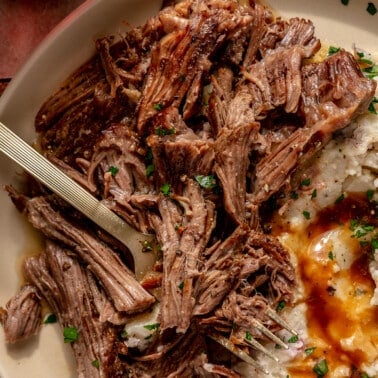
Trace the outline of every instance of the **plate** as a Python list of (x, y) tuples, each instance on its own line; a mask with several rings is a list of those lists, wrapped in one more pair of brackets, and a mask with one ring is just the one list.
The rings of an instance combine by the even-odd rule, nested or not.
[[(34, 117), (42, 103), (67, 75), (92, 55), (94, 51), (93, 41), (97, 38), (127, 28), (126, 22), (132, 25), (140, 24), (148, 17), (157, 12), (160, 6), (160, 1), (152, 0), (95, 0), (85, 2), (81, 7), (56, 27), (41, 44), (12, 81), (0, 100), (0, 120), (29, 142), (34, 140), (33, 122)], [(378, 56), (378, 14), (372, 15), (367, 12), (367, 1), (353, 0), (346, 6), (339, 0), (318, 0), (314, 2), (310, 0), (271, 0), (265, 1), (284, 17), (298, 16), (312, 19), (316, 27), (316, 33), (325, 43), (350, 49), (355, 45)], [(40, 335), (21, 345), (6, 347), (0, 330), (0, 378), (17, 378), (26, 376), (30, 378), (60, 378), (75, 377), (74, 364), (72, 359), (69, 345), (63, 343), (58, 325), (43, 326)], [(40, 247), (38, 239), (14, 208), (4, 191), (0, 193), (0, 205), (1, 209), (0, 224), (1, 255), (0, 274), (0, 305), (4, 306), (8, 299), (16, 292), (21, 280), (20, 269), (20, 259), (27, 253), (36, 253)], [(0, 155), (0, 186), (17, 180), (19, 168), (4, 157)]]

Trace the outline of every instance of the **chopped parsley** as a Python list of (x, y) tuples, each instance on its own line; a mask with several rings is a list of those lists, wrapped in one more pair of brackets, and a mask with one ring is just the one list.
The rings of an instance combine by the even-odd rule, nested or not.
[(335, 256), (334, 257), (333, 251), (329, 251), (328, 256), (329, 260), (333, 261)]
[(340, 51), (340, 48), (338, 47), (330, 46), (328, 50), (328, 56), (332, 55)]
[(158, 330), (160, 326), (160, 323), (156, 323), (152, 324), (144, 325), (144, 329), (145, 328), (150, 331)]
[(309, 178), (305, 178), (307, 179), (302, 180), (300, 184), (302, 186), (309, 186), (311, 183), (311, 179)]
[(306, 356), (308, 356), (312, 354), (316, 349), (316, 347), (308, 347), (310, 348), (306, 348), (304, 351)]
[(181, 284), (177, 285), (179, 286), (177, 287), (181, 290), (183, 290), (184, 286), (184, 282), (183, 281), (179, 283)]
[(119, 170), (118, 168), (114, 166), (110, 166), (108, 170), (108, 172), (110, 172), (113, 177), (117, 174)]
[(285, 307), (286, 306), (286, 302), (282, 300), (283, 301), (280, 301), (276, 307), (276, 311), (279, 312), (281, 312)]
[(43, 324), (47, 324), (56, 323), (57, 321), (57, 317), (56, 315), (52, 313), (48, 313), (48, 315), (47, 313), (43, 320)]
[(287, 341), (289, 343), (294, 343), (298, 342), (299, 339), (297, 335), (294, 335), (290, 337)]
[(378, 113), (375, 106), (378, 102), (378, 98), (376, 97), (374, 97), (372, 101), (370, 103), (368, 107), (368, 111), (372, 114), (378, 114)]
[(155, 171), (155, 165), (153, 164), (149, 164), (151, 165), (147, 165), (146, 170), (146, 176), (147, 178), (151, 176)]
[(195, 179), (201, 187), (202, 187), (206, 189), (212, 189), (218, 186), (215, 178), (213, 175), (203, 176), (205, 175), (197, 175), (196, 174)]
[(252, 336), (250, 332), (247, 331), (245, 334), (245, 338), (247, 341), (251, 341), (252, 340)]
[(367, 190), (366, 195), (367, 199), (370, 201), (373, 199), (374, 195), (374, 190), (370, 189), (371, 190)]
[(367, 9), (367, 12), (371, 15), (375, 15), (377, 13), (377, 9), (375, 5), (373, 4), (375, 3), (369, 2), (366, 11)]
[(295, 200), (299, 198), (299, 196), (297, 192), (295, 191), (291, 191), (290, 196), (291, 199), (295, 199)]
[(328, 368), (327, 360), (325, 359), (323, 359), (317, 363), (313, 368), (313, 372), (319, 377), (322, 377), (326, 375), (329, 369)]
[(77, 341), (79, 333), (77, 329), (74, 327), (64, 327), (63, 334), (65, 343), (69, 343)]
[(163, 108), (163, 104), (159, 103), (155, 103), (154, 105), (153, 103), (153, 108), (158, 111), (162, 110)]
[(314, 189), (311, 195), (311, 199), (315, 199), (317, 196), (317, 189)]
[(341, 0), (341, 3), (346, 6), (349, 4), (349, 0)]
[(378, 65), (372, 65), (361, 69), (364, 74), (367, 78), (372, 79), (378, 76)]
[(155, 130), (156, 135), (161, 136), (165, 136), (175, 134), (176, 132), (175, 128), (168, 128), (168, 129), (162, 126), (158, 126)]
[(343, 192), (339, 197), (336, 198), (335, 203), (336, 204), (338, 204), (342, 202), (345, 198), (345, 196)]
[(359, 238), (357, 239), (364, 237), (370, 233), (374, 231), (375, 228), (374, 225), (367, 223), (358, 219), (352, 219), (350, 223), (350, 229), (353, 233), (352, 237)]
[(302, 212), (302, 213), (305, 219), (308, 220), (310, 219), (311, 215), (309, 211), (305, 210)]
[(160, 192), (165, 196), (170, 196), (171, 192), (171, 185), (168, 183), (163, 184), (160, 188)]
[(91, 362), (92, 366), (93, 366), (98, 369), (99, 369), (99, 360), (97, 359)]

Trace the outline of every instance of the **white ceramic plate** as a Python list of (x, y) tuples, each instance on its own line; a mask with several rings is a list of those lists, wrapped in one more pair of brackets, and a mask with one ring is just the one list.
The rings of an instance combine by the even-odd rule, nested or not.
[[(39, 47), (13, 80), (0, 100), (0, 120), (14, 130), (26, 140), (32, 141), (34, 137), (33, 124), (34, 116), (45, 99), (69, 73), (90, 57), (94, 50), (93, 45), (94, 38), (125, 29), (124, 20), (133, 25), (139, 24), (159, 9), (161, 1), (155, 0), (94, 0), (87, 2), (55, 29)], [(266, 0), (280, 14), (286, 17), (298, 16), (312, 19), (317, 27), (316, 34), (325, 42), (351, 50), (354, 44), (378, 56), (378, 13), (373, 16), (366, 12), (367, 0), (351, 0), (349, 6), (344, 6), (340, 0)], [(61, 333), (57, 325), (44, 326), (40, 335), (20, 346), (5, 347), (2, 331), (0, 329), (0, 378), (51, 378), (75, 377), (74, 367), (69, 346), (63, 343)], [(39, 247), (30, 229), (16, 211), (4, 192), (0, 192), (0, 305), (4, 306), (8, 299), (15, 294), (20, 283), (20, 258), (26, 253), (37, 252)], [(8, 184), (16, 179), (19, 169), (4, 157), (0, 155), (0, 185)]]

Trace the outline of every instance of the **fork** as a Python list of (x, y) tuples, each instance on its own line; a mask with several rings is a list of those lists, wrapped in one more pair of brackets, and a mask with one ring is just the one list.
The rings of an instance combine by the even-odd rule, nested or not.
[(148, 234), (142, 234), (130, 226), (118, 216), (73, 180), (32, 147), (2, 123), (0, 121), (0, 151), (19, 165), (39, 181), (46, 185), (51, 190), (70, 204), (107, 232), (125, 245), (129, 250), (132, 255), (134, 262), (134, 270), (137, 278), (140, 279), (153, 265), (155, 261), (155, 256), (153, 252), (144, 253), (144, 245), (153, 241), (153, 236)]

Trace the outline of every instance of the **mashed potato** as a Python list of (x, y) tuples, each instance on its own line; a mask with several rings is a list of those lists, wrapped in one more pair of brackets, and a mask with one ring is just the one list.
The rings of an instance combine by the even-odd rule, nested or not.
[[(369, 219), (377, 220), (374, 202), (378, 200), (378, 115), (366, 114), (361, 116), (333, 139), (306, 169), (305, 175), (309, 178), (310, 184), (300, 188), (289, 204), (282, 208), (277, 219), (279, 225), (275, 232), (291, 254), (298, 273), (300, 284), (297, 294), (296, 306), (291, 309), (285, 309), (282, 314), (294, 328), (300, 331), (298, 341), (283, 330), (280, 336), (289, 346), (288, 350), (279, 349), (274, 345), (267, 345), (280, 359), (280, 365), (264, 356), (257, 356), (261, 364), (267, 367), (271, 377), (295, 378), (316, 376), (313, 370), (319, 363), (328, 366), (327, 377), (350, 377), (353, 373), (360, 377), (378, 377), (378, 253), (366, 254), (366, 246), (377, 233), (377, 227), (367, 228), (366, 235), (361, 236), (361, 224), (352, 225), (363, 218), (361, 213), (366, 211)], [(247, 376), (266, 376), (242, 364), (238, 367)]]

